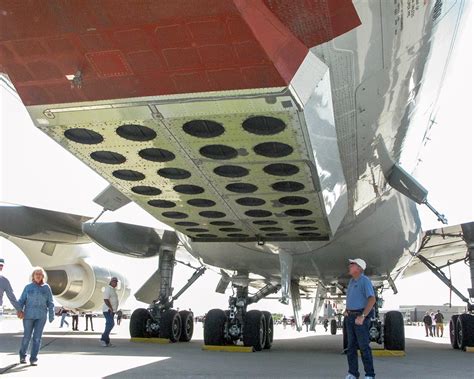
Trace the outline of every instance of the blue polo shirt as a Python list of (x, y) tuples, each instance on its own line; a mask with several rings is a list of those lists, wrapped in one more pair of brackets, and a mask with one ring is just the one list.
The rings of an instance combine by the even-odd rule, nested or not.
[(369, 297), (373, 296), (375, 297), (373, 286), (369, 278), (362, 274), (357, 280), (353, 279), (350, 280), (347, 291), (346, 308), (349, 310), (359, 310), (365, 308)]

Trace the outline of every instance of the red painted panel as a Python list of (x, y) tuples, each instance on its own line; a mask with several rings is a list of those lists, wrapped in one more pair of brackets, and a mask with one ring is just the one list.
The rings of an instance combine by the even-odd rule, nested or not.
[[(21, 2), (14, 0), (2, 0), (2, 26), (0, 30), (0, 70), (8, 73), (26, 105), (163, 95), (170, 94), (284, 86), (289, 83), (314, 41), (325, 41), (358, 25), (359, 20), (350, 0), (325, 1), (241, 0), (151, 0), (54, 1), (32, 0)], [(83, 81), (81, 88), (72, 88), (65, 76), (75, 74), (80, 69)], [(305, 23), (311, 19), (319, 20), (319, 26), (308, 29)]]

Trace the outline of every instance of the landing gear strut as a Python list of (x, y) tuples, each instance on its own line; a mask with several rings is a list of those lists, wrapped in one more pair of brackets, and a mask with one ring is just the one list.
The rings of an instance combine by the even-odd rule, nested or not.
[(241, 340), (245, 346), (253, 347), (254, 351), (260, 351), (264, 349), (270, 349), (273, 342), (273, 320), (270, 312), (255, 310), (247, 311), (247, 306), (258, 301), (270, 294), (275, 293), (279, 290), (280, 285), (268, 284), (260, 290), (253, 296), (248, 296), (248, 286), (237, 285), (233, 283), (234, 295), (229, 298), (229, 306), (228, 310), (214, 309), (209, 311), (206, 316), (204, 324), (204, 341), (206, 345), (232, 345), (236, 344)]
[(193, 313), (190, 311), (178, 311), (173, 308), (173, 304), (198, 278), (204, 274), (206, 267), (198, 267), (185, 286), (173, 296), (172, 281), (175, 263), (175, 255), (177, 244), (177, 238), (174, 244), (167, 244), (168, 249), (160, 251), (159, 258), (158, 278), (159, 282), (159, 297), (150, 305), (148, 309), (141, 308), (134, 311), (131, 316), (130, 325), (130, 333), (131, 337), (156, 337), (168, 339), (172, 342), (189, 342), (192, 338), (194, 327)]

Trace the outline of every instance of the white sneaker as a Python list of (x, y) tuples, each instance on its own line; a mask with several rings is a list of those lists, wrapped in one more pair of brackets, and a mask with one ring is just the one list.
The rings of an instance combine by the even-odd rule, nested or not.
[(374, 379), (374, 377), (370, 376), (365, 376), (365, 379)]
[(111, 343), (110, 343), (105, 346), (110, 347), (112, 348), (117, 346)]
[(100, 343), (102, 347), (107, 347), (108, 346), (106, 342), (101, 340)]
[(354, 375), (350, 374), (349, 374), (344, 378), (347, 379), (357, 379)]

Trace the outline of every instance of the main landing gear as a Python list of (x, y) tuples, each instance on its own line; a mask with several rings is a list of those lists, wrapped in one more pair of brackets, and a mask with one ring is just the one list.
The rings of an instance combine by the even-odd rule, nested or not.
[(172, 342), (188, 342), (192, 339), (194, 327), (194, 317), (192, 311), (182, 310), (180, 311), (173, 309), (173, 302), (193, 284), (206, 271), (205, 267), (197, 268), (187, 283), (176, 295), (172, 296), (173, 289), (171, 285), (174, 271), (176, 244), (173, 249), (160, 251), (158, 275), (159, 287), (159, 297), (152, 303), (148, 309), (141, 308), (137, 309), (132, 313), (131, 317), (129, 330), (132, 338), (137, 337), (148, 338), (155, 337), (168, 339)]
[(207, 345), (235, 345), (241, 340), (245, 346), (252, 347), (256, 351), (260, 351), (264, 349), (271, 349), (273, 341), (273, 321), (271, 313), (266, 311), (253, 310), (247, 311), (247, 306), (258, 301), (268, 295), (277, 292), (281, 286), (270, 284), (264, 287), (253, 296), (248, 297), (248, 286), (237, 285), (233, 284), (234, 291), (234, 295), (229, 298), (229, 306), (228, 310), (214, 309), (210, 310), (205, 317), (204, 326), (204, 343)]

